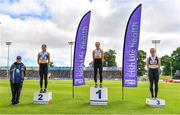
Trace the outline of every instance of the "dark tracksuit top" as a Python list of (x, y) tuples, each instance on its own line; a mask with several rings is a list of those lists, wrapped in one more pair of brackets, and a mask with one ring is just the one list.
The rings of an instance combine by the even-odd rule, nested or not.
[(12, 104), (17, 104), (19, 103), (19, 99), (23, 83), (26, 69), (25, 65), (23, 63), (19, 63), (15, 62), (16, 63), (13, 63), (10, 69), (10, 81), (12, 96)]

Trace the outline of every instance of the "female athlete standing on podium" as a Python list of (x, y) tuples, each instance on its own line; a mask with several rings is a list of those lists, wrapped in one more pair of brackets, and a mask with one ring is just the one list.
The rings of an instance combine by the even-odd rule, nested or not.
[[(158, 90), (159, 73), (160, 67), (161, 66), (160, 63), (160, 59), (156, 56), (156, 52), (155, 48), (151, 48), (150, 51), (151, 55), (147, 60), (148, 75), (150, 83), (150, 90), (152, 98), (157, 98)], [(153, 87), (153, 83), (155, 86), (155, 96), (154, 94)]]
[(95, 44), (96, 48), (93, 52), (92, 54), (94, 67), (94, 77), (95, 87), (96, 89), (98, 87), (97, 82), (97, 72), (99, 68), (100, 82), (100, 83), (99, 87), (102, 88), (102, 80), (103, 82), (102, 73), (103, 67), (102, 63), (104, 59), (104, 54), (102, 49), (101, 51), (100, 44), (101, 43), (97, 42)]
[[(46, 44), (44, 44), (41, 46), (42, 50), (39, 54), (38, 52), (38, 56), (37, 61), (39, 65), (39, 69), (40, 81), (40, 89), (41, 87), (40, 92), (41, 93), (46, 93), (47, 86), (48, 82), (48, 77), (47, 79), (48, 75), (48, 65), (50, 62), (50, 54), (46, 51), (47, 47)], [(43, 88), (43, 78), (45, 82), (45, 83), (44, 92), (42, 88), (42, 86)]]

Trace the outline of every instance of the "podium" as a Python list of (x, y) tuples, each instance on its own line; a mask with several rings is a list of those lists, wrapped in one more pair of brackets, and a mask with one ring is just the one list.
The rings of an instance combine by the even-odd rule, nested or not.
[(108, 89), (104, 87), (103, 88), (99, 88), (91, 87), (90, 90), (90, 105), (107, 105), (108, 103)]
[(165, 102), (165, 100), (157, 98), (146, 98), (146, 105), (153, 107), (162, 107), (166, 105)]
[(41, 93), (39, 92), (34, 92), (34, 96), (33, 103), (36, 104), (51, 104), (52, 102), (52, 92)]

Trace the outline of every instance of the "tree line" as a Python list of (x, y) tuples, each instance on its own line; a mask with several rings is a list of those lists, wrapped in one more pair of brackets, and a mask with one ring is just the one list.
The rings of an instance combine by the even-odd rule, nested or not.
[[(171, 55), (165, 55), (161, 57), (159, 57), (161, 60), (161, 64), (162, 68), (161, 69), (161, 73), (164, 75), (171, 75), (171, 71), (172, 69), (172, 74), (174, 75), (176, 71), (176, 70), (180, 70), (180, 47), (177, 48), (173, 51)], [(146, 52), (142, 50), (138, 50), (138, 60), (137, 58), (138, 64), (138, 76), (142, 76), (146, 74), (147, 74), (146, 64), (147, 56)], [(117, 54), (115, 50), (109, 49), (109, 50), (104, 52), (104, 56), (105, 56), (103, 64), (104, 67), (117, 67), (116, 56)], [(89, 66), (93, 66), (93, 62), (90, 62)]]

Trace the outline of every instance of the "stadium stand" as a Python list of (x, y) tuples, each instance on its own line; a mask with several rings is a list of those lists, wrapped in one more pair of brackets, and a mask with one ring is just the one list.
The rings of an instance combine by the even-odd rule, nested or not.
[[(51, 79), (69, 79), (70, 77), (70, 67), (51, 67), (50, 69), (49, 67), (49, 72), (48, 77)], [(103, 70), (103, 75), (104, 79), (116, 79), (121, 78), (122, 74), (121, 76), (121, 68), (115, 68), (117, 67), (112, 68), (104, 67)], [(27, 67), (26, 74), (26, 78), (29, 79), (39, 79), (39, 76), (38, 67)], [(93, 79), (93, 68), (91, 67), (86, 67), (84, 70), (84, 74), (85, 78), (92, 79)], [(7, 78), (7, 68), (5, 67), (0, 67), (0, 79), (4, 79)]]

